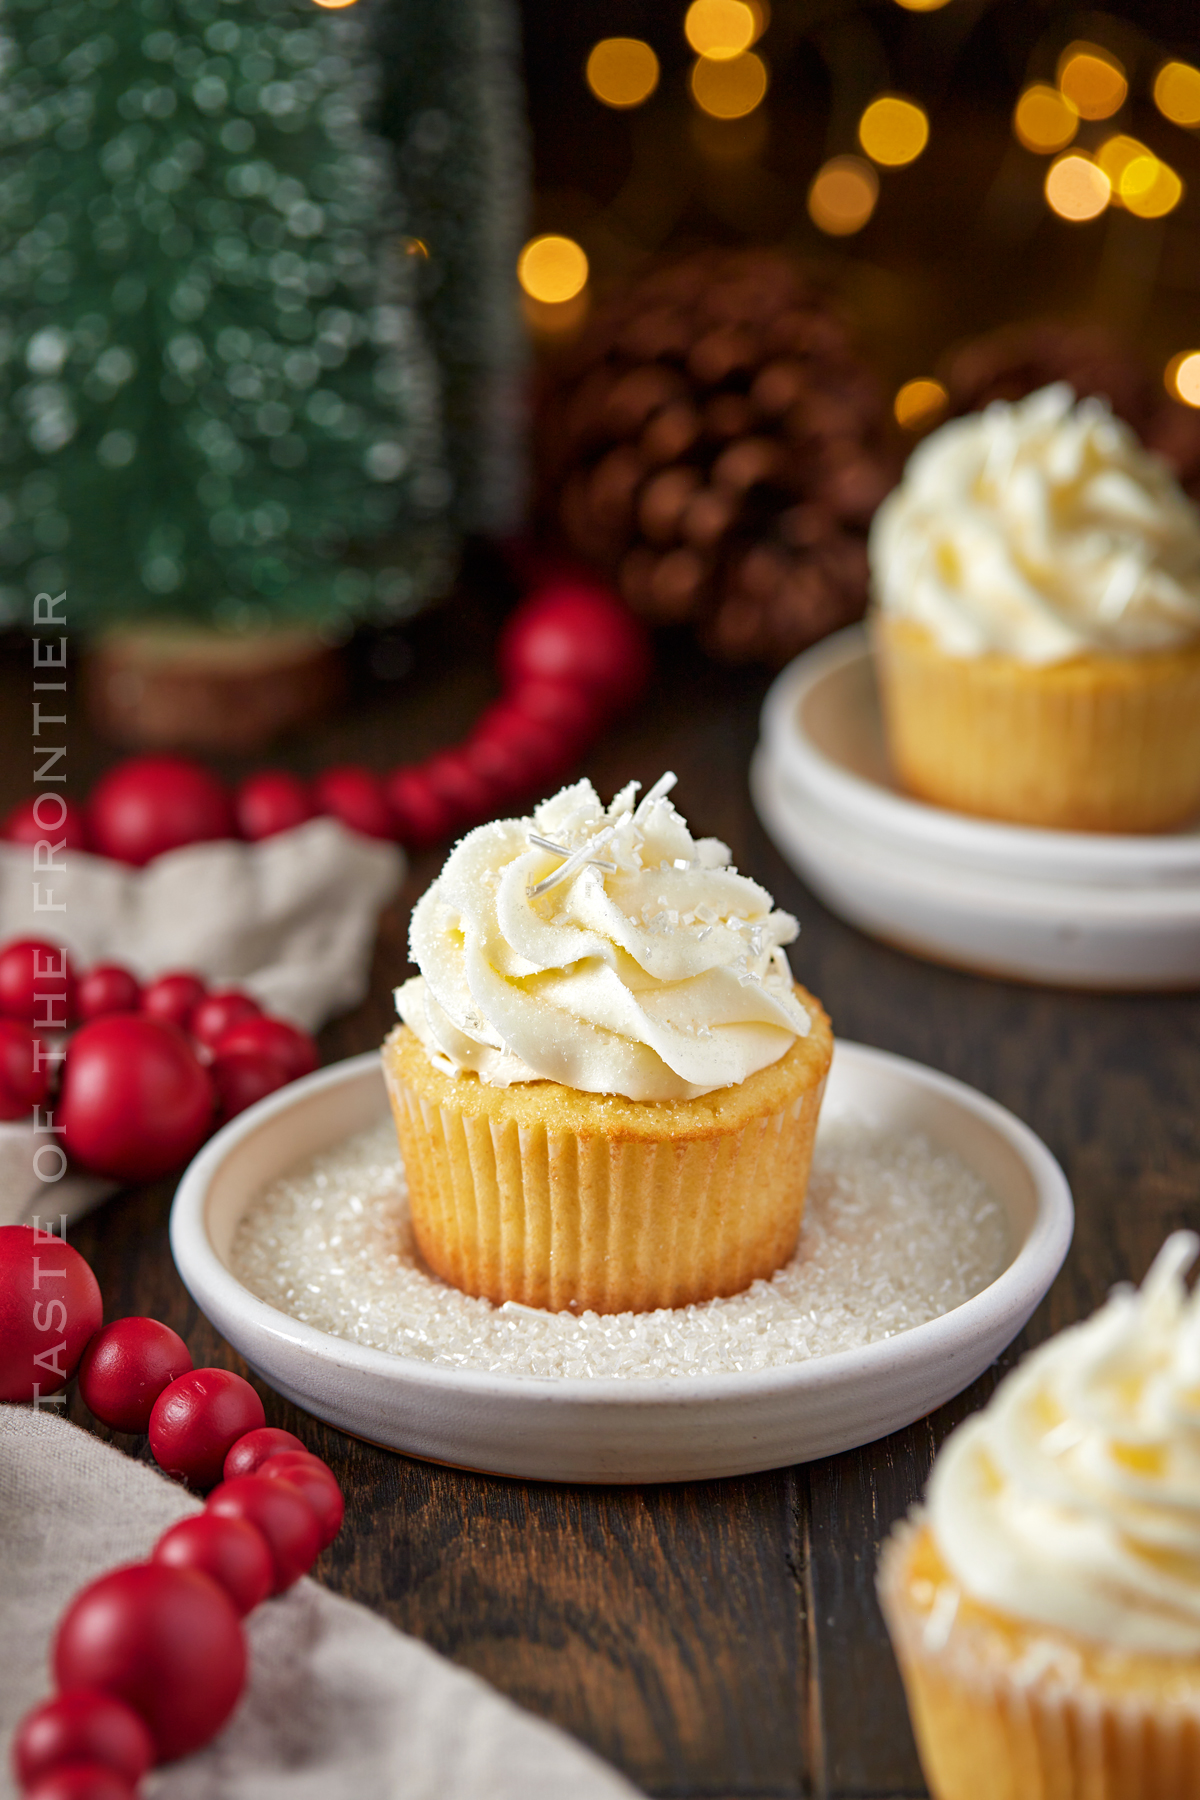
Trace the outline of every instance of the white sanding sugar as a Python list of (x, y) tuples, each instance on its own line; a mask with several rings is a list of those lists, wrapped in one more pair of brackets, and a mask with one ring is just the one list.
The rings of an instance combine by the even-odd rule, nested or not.
[(1003, 1210), (983, 1182), (955, 1154), (935, 1150), (922, 1135), (881, 1135), (856, 1124), (831, 1120), (819, 1132), (802, 1236), (795, 1258), (769, 1281), (758, 1281), (740, 1295), (679, 1309), (611, 1315), (548, 1313), (509, 1303), (499, 1307), (452, 1290), (424, 1269), (412, 1241), (403, 1171), (390, 1121), (351, 1138), (278, 1179), (252, 1203), (237, 1232), (231, 1262), (233, 1273), (260, 1298), (306, 1324), (358, 1344), (454, 1367), (522, 1376), (619, 1377), (695, 1376), (778, 1367), (882, 1340), (945, 1313), (980, 1291), (1004, 1269), (1010, 1257)]

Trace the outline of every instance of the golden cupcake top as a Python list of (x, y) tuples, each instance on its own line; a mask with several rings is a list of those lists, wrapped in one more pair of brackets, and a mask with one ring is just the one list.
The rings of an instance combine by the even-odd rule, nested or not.
[(1013, 404), (999, 402), (942, 426), (913, 451), (900, 486), (883, 502), (873, 522), (869, 544), (874, 602), (883, 613), (915, 620), (952, 656), (969, 657), (994, 652), (1039, 666), (1086, 653), (1140, 653), (1174, 648), (1200, 635), (1200, 510), (1184, 494), (1164, 461), (1147, 451), (1101, 398), (1076, 402), (1072, 389), (1060, 382)]
[(454, 849), (441, 873), (413, 911), (409, 948), (421, 973), (396, 990), (397, 1009), (437, 1067), (454, 1076), (469, 1071), (496, 1086), (546, 1079), (588, 1092), (618, 1094), (639, 1102), (688, 1099), (738, 1083), (778, 1060), (811, 1023), (797, 997), (783, 946), (795, 939), (799, 928), (762, 887), (732, 868), (729, 848), (714, 838), (695, 839), (668, 797), (676, 778), (668, 772), (639, 800), (640, 783), (630, 782), (605, 808), (587, 779), (565, 788), (526, 818), (494, 821), (469, 833)]
[(1141, 1655), (1200, 1657), (1200, 1292), (1189, 1295), (1183, 1278), (1200, 1248), (1197, 1235), (1181, 1231), (1168, 1238), (1139, 1291), (1124, 1286), (1087, 1322), (1063, 1332), (1029, 1355), (1000, 1385), (987, 1408), (964, 1423), (948, 1440), (936, 1460), (927, 1496), (928, 1523), (941, 1558), (969, 1598), (1010, 1616)]

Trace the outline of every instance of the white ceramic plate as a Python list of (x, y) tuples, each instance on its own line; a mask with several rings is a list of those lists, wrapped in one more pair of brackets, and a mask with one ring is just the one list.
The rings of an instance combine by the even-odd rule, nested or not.
[(1054, 831), (978, 819), (916, 801), (898, 791), (887, 759), (872, 661), (863, 626), (838, 633), (796, 659), (775, 681), (763, 706), (762, 737), (783, 775), (827, 811), (880, 842), (898, 845), (911, 855), (948, 862), (982, 873), (993, 870), (1006, 876), (1084, 884), (1147, 887), (1176, 883), (1200, 887), (1200, 822), (1184, 832), (1138, 836)]
[(838, 1043), (822, 1116), (852, 1117), (878, 1129), (923, 1130), (936, 1145), (953, 1150), (987, 1182), (1004, 1207), (1013, 1251), (1011, 1263), (989, 1287), (954, 1311), (885, 1342), (771, 1371), (697, 1378), (556, 1380), (475, 1373), (359, 1347), (299, 1323), (251, 1294), (227, 1268), (236, 1227), (251, 1199), (288, 1168), (377, 1121), (387, 1108), (378, 1057), (373, 1053), (327, 1068), (270, 1096), (221, 1130), (184, 1173), (171, 1213), (171, 1244), (179, 1272), (200, 1308), (257, 1372), (286, 1397), (343, 1430), (410, 1454), (480, 1470), (534, 1479), (610, 1483), (704, 1479), (785, 1466), (865, 1444), (920, 1417), (969, 1385), (1017, 1334), (1051, 1284), (1069, 1245), (1073, 1224), (1071, 1196), (1062, 1171), (1042, 1142), (1014, 1116), (970, 1088), (914, 1063), (857, 1045)]
[(829, 810), (793, 779), (791, 769), (764, 739), (752, 764), (750, 785), (757, 813), (783, 856), (830, 909), (867, 932), (914, 953), (979, 972), (1064, 986), (1118, 990), (1176, 989), (1200, 985), (1200, 883), (1140, 887), (1055, 881), (936, 859), (920, 845), (907, 846)]

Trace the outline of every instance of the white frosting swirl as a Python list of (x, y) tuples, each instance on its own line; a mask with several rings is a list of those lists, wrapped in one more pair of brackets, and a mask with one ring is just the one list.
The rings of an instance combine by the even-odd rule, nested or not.
[(762, 888), (730, 867), (730, 851), (716, 839), (695, 840), (666, 795), (676, 778), (667, 774), (636, 804), (639, 783), (632, 782), (604, 809), (589, 781), (580, 781), (539, 806), (531, 819), (496, 821), (473, 830), (454, 848), (441, 874), (414, 908), (409, 945), (421, 973), (396, 991), (397, 1008), (437, 1066), (451, 1075), (470, 1070), (495, 1086), (547, 1078), (578, 1089), (648, 1101), (690, 1098), (736, 1083), (779, 1059), (811, 1022), (796, 999), (783, 945), (795, 939), (799, 927)]
[(1031, 664), (1050, 664), (1084, 653), (1139, 653), (1175, 647), (1200, 633), (1200, 511), (1183, 493), (1164, 462), (1146, 450), (1100, 398), (1075, 403), (1069, 386), (1056, 383), (1015, 404), (998, 403), (942, 426), (911, 454), (901, 485), (883, 502), (874, 519), (869, 545), (874, 597), (881, 610), (925, 625), (946, 652), (962, 658), (994, 651)]
[(935, 1462), (928, 1498), (928, 1520), (943, 1560), (968, 1596), (1005, 1613), (1137, 1654), (1200, 1657), (1200, 1292), (1189, 1297), (1182, 1277), (1200, 1246), (1195, 1234), (1180, 1231), (1167, 1240), (1139, 1292), (1121, 1287), (1089, 1321), (1062, 1333), (1028, 1356), (999, 1387), (988, 1407), (954, 1432)]

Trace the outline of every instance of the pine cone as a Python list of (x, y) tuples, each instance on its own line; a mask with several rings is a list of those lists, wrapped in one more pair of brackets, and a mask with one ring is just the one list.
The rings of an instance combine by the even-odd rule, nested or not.
[(867, 599), (866, 526), (899, 471), (885, 434), (886, 411), (880, 391), (828, 304), (781, 254), (767, 251), (704, 252), (659, 269), (633, 284), (598, 315), (569, 363), (560, 366), (539, 410), (539, 447), (544, 493), (573, 548), (612, 572), (632, 609), (654, 622), (695, 621), (706, 647), (724, 659), (783, 662), (822, 635), (861, 616)]
[(1067, 381), (1078, 396), (1099, 395), (1108, 398), (1114, 411), (1136, 431), (1148, 447), (1158, 452), (1173, 466), (1186, 491), (1200, 501), (1200, 413), (1171, 399), (1152, 381), (1142, 363), (1101, 328), (1037, 321), (1002, 327), (959, 348), (946, 359), (940, 374), (949, 394), (949, 412), (956, 415), (981, 409), (994, 399), (1015, 400), (1055, 381)]

